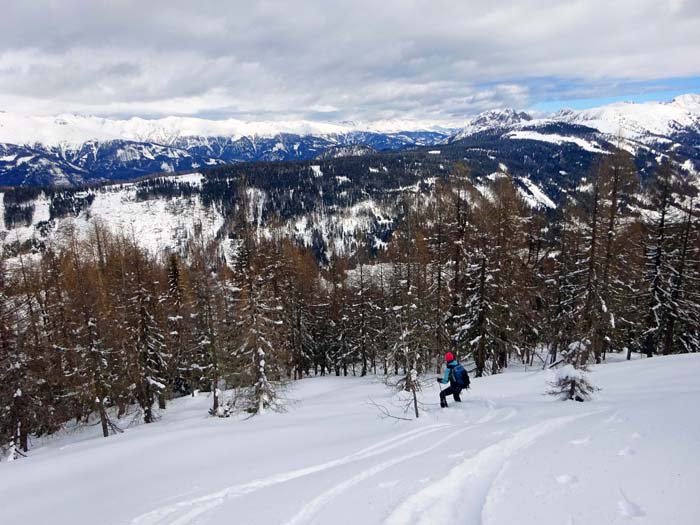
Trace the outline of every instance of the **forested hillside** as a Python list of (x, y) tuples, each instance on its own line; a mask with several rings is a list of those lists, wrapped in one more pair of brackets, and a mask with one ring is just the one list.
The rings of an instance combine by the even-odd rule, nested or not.
[[(365, 165), (366, 157), (341, 159), (344, 174), (353, 174), (348, 164), (398, 174), (393, 186), (385, 187), (382, 179), (364, 183), (357, 196), (339, 191), (332, 170), (340, 164), (318, 165), (272, 164), (223, 168), (206, 175), (200, 188), (165, 180), (146, 181), (137, 186), (142, 198), (188, 198), (195, 190), (227, 219), (214, 236), (196, 227), (177, 251), (143, 249), (137, 236), (91, 221), (82, 233), (73, 229), (29, 252), (22, 248), (5, 260), (0, 285), (0, 417), (0, 439), (19, 455), (30, 450), (30, 436), (55, 432), (68, 421), (100, 420), (105, 437), (118, 430), (109, 419), (139, 406), (144, 422), (154, 421), (154, 408), (195, 390), (212, 392), (210, 414), (224, 416), (243, 410), (254, 414), (274, 407), (279, 382), (311, 375), (411, 374), (438, 370), (445, 352), (453, 351), (477, 377), (501, 372), (514, 362), (545, 365), (561, 362), (580, 366), (605, 360), (610, 353), (654, 355), (697, 351), (700, 347), (700, 228), (695, 181), (666, 160), (653, 178), (641, 179), (632, 158), (620, 150), (594, 159), (588, 177), (562, 193), (555, 208), (531, 202), (522, 190), (523, 180), (502, 171), (475, 179), (461, 162), (428, 183), (420, 176), (421, 161), (407, 166), (402, 156), (388, 157), (383, 165)], [(312, 207), (329, 208), (377, 195), (392, 195), (395, 211), (381, 247), (371, 251), (363, 242), (347, 253), (320, 251), (271, 226)], [(54, 193), (51, 199), (51, 214), (78, 214), (92, 193)], [(16, 190), (5, 195), (6, 220), (23, 221), (21, 203), (32, 199), (34, 190)], [(220, 392), (234, 388), (239, 394), (223, 399)], [(413, 190), (392, 193), (395, 186), (412, 186)]]

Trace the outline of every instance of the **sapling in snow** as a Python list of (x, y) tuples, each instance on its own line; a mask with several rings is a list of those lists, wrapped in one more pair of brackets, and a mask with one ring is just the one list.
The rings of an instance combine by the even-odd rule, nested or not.
[(408, 350), (404, 348), (403, 351), (404, 362), (408, 363), (412, 361), (411, 366), (406, 366), (406, 371), (404, 375), (399, 377), (397, 381), (393, 382), (387, 379), (385, 384), (401, 392), (409, 392), (410, 396), (406, 401), (404, 407), (404, 413), (407, 413), (412, 406), (416, 418), (420, 416), (419, 409), (419, 403), (417, 393), (421, 391), (422, 387), (417, 370), (418, 364), (420, 360), (420, 354), (416, 352), (413, 353), (412, 359), (409, 359), (409, 355)]
[(418, 379), (418, 374), (414, 367), (412, 368), (409, 373), (405, 376), (404, 381), (404, 390), (411, 393), (412, 397), (415, 414), (416, 418), (419, 418), (418, 402), (417, 397), (417, 392), (421, 390), (421, 385)]
[(558, 397), (562, 400), (573, 400), (581, 402), (589, 400), (597, 388), (590, 383), (587, 378), (583, 369), (578, 369), (569, 364), (557, 370), (554, 381), (549, 383), (552, 388), (546, 393)]

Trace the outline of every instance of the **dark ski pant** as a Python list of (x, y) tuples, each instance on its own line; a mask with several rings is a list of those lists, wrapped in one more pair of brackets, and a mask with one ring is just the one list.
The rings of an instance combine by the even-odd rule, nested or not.
[(441, 391), (440, 396), (440, 403), (441, 407), (447, 407), (447, 403), (446, 396), (453, 395), (455, 402), (461, 402), (460, 394), (462, 390), (462, 387), (457, 386), (452, 383), (449, 387)]

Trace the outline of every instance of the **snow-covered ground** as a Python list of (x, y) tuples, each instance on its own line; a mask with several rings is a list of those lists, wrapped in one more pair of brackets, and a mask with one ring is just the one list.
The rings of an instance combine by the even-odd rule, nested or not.
[(517, 130), (506, 135), (507, 138), (517, 140), (532, 140), (552, 143), (560, 145), (564, 143), (572, 143), (585, 150), (593, 153), (608, 154), (608, 152), (600, 147), (597, 143), (589, 141), (579, 137), (569, 137), (556, 134), (544, 134), (536, 131), (526, 130)]
[(472, 390), (444, 411), (437, 407), (438, 384), (430, 384), (421, 395), (425, 406), (420, 420), (381, 419), (370, 398), (400, 415), (387, 389), (373, 378), (314, 378), (295, 383), (285, 394), (295, 400), (285, 413), (265, 415), (246, 420), (206, 418), (207, 397), (176, 400), (156, 424), (134, 427), (123, 434), (105, 439), (95, 437), (96, 428), (49, 440), (24, 460), (0, 464), (0, 523), (45, 524), (292, 524), (311, 523), (466, 524), (695, 524), (700, 523), (700, 418), (696, 417), (700, 401), (700, 355), (685, 355), (595, 366), (590, 378), (601, 389), (592, 403), (562, 402), (543, 395), (552, 372), (520, 371), (472, 381)]
[[(213, 238), (224, 224), (224, 217), (216, 208), (204, 206), (200, 196), (138, 200), (136, 194), (138, 188), (136, 184), (128, 183), (103, 187), (94, 193), (94, 202), (77, 216), (68, 216), (55, 220), (49, 238), (61, 243), (64, 232), (74, 231), (82, 238), (87, 238), (98, 223), (109, 228), (113, 232), (123, 234), (136, 240), (139, 245), (154, 255), (162, 253), (166, 250), (177, 250), (189, 239), (193, 238), (195, 229), (201, 227), (205, 238)], [(31, 225), (8, 229), (1, 218), (4, 211), (4, 194), (0, 192), (0, 246), (17, 241), (24, 242), (34, 238), (41, 238), (40, 230), (43, 224), (50, 219), (50, 199), (42, 193), (32, 204), (34, 208)], [(170, 177), (172, 181), (198, 187), (202, 184), (203, 177), (200, 172)]]

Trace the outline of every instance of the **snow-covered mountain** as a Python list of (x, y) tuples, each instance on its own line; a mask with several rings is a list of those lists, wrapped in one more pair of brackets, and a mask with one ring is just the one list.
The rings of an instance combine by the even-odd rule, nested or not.
[(442, 142), (454, 130), (444, 125), (407, 120), (370, 123), (347, 122), (338, 124), (303, 121), (275, 122), (249, 122), (233, 119), (221, 120), (175, 117), (152, 120), (137, 118), (119, 120), (77, 115), (62, 115), (55, 117), (38, 117), (0, 113), (0, 185), (73, 185), (97, 181), (132, 179), (154, 173), (187, 172), (203, 167), (243, 161), (309, 160), (330, 149), (364, 147), (374, 150), (394, 150)]
[(566, 124), (583, 127), (573, 131), (571, 138), (575, 139), (582, 132), (596, 132), (601, 141), (616, 144), (621, 141), (624, 148), (635, 150), (640, 147), (665, 149), (686, 145), (689, 141), (696, 146), (700, 143), (700, 94), (687, 94), (674, 98), (671, 102), (616, 103), (596, 108), (581, 110), (561, 110), (550, 116), (538, 118), (510, 109), (488, 111), (479, 115), (467, 123), (465, 127), (450, 138), (451, 143), (481, 132), (508, 131), (508, 138), (577, 143), (580, 147), (600, 150), (599, 146), (578, 140), (567, 140), (567, 136), (551, 132), (558, 127), (567, 131)]
[(578, 111), (563, 111), (556, 114), (552, 120), (584, 125), (595, 129), (603, 133), (613, 136), (620, 134), (625, 139), (648, 141), (669, 139), (676, 135), (689, 132), (700, 133), (700, 94), (687, 94), (674, 98), (671, 102), (626, 103), (618, 103), (596, 108)]
[(90, 141), (102, 142), (119, 140), (167, 145), (183, 145), (183, 138), (224, 137), (234, 140), (246, 137), (272, 138), (280, 134), (306, 136), (340, 136), (360, 132), (366, 132), (389, 135), (404, 132), (428, 131), (443, 134), (449, 133), (453, 129), (446, 124), (412, 120), (389, 120), (373, 122), (355, 122), (329, 123), (303, 120), (295, 121), (261, 121), (253, 122), (234, 119), (217, 120), (187, 117), (168, 117), (150, 120), (136, 117), (128, 119), (113, 119), (82, 115), (66, 114), (55, 116), (33, 116), (0, 112), (0, 143), (27, 145), (59, 146), (75, 149)]
[(533, 118), (526, 113), (507, 108), (499, 110), (489, 110), (482, 113), (467, 123), (467, 125), (457, 133), (451, 137), (451, 141), (456, 141), (479, 132), (491, 130), (508, 129), (524, 123), (530, 122)]
[(663, 159), (670, 158), (685, 175), (696, 176), (700, 171), (700, 94), (686, 94), (667, 102), (619, 103), (579, 111), (563, 110), (549, 116), (533, 116), (510, 109), (485, 112), (470, 121), (447, 141), (450, 148), (442, 147), (443, 154), (451, 152), (451, 158), (466, 160), (474, 170), (488, 173), (502, 163), (509, 167), (512, 172), (535, 180), (555, 202), (562, 187), (586, 176), (593, 165), (595, 157), (612, 153), (618, 147), (632, 154), (639, 173), (642, 179), (653, 177)]
[(182, 117), (169, 117), (152, 120), (137, 118), (123, 120), (77, 115), (62, 115), (55, 117), (17, 115), (0, 112), (0, 185), (74, 185), (92, 182), (131, 179), (155, 173), (187, 172), (218, 165), (243, 161), (282, 161), (370, 154), (374, 151), (397, 150), (464, 141), (474, 144), (476, 137), (488, 136), (519, 143), (518, 150), (537, 149), (536, 142), (576, 148), (595, 154), (603, 153), (618, 145), (643, 158), (641, 165), (671, 150), (694, 170), (700, 165), (700, 94), (686, 94), (669, 102), (619, 103), (581, 111), (563, 110), (546, 117), (537, 117), (511, 109), (489, 110), (473, 118), (461, 129), (450, 123), (407, 120), (329, 123), (306, 121), (269, 122), (248, 122), (234, 119), (216, 120)]

